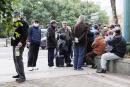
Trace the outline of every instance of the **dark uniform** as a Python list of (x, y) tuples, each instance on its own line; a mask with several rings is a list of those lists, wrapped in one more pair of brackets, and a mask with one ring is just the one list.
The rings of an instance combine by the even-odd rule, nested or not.
[[(13, 57), (16, 70), (17, 74), (18, 74), (17, 77), (13, 77), (15, 78), (20, 78), (15, 80), (17, 81), (18, 80), (19, 81), (24, 80), (25, 82), (26, 79), (24, 71), (23, 61), (23, 57), (22, 57), (25, 45), (26, 45), (26, 41), (28, 33), (28, 28), (29, 28), (28, 24), (24, 21), (23, 20), (19, 20), (14, 23), (14, 27), (16, 28), (14, 34), (14, 36), (11, 40), (11, 44), (13, 47)], [(16, 54), (16, 49), (18, 45), (19, 41), (20, 42), (22, 43), (22, 47), (21, 47), (17, 50), (19, 53), (19, 55)]]

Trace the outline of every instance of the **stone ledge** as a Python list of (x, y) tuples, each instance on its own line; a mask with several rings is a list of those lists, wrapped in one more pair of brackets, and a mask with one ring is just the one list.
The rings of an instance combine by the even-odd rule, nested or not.
[[(112, 73), (118, 73), (128, 75), (130, 75), (130, 58), (125, 58), (117, 60), (109, 61), (107, 65), (108, 67), (108, 71)], [(102, 57), (98, 56), (95, 58), (95, 62), (97, 66), (97, 69), (101, 68), (100, 67), (100, 58)]]

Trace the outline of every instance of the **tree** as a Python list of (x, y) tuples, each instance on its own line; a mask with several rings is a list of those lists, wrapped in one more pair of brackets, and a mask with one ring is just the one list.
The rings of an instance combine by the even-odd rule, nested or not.
[(104, 11), (100, 11), (99, 14), (99, 18), (98, 22), (103, 25), (108, 24), (109, 17), (108, 17), (106, 12)]
[(117, 24), (118, 24), (118, 19), (116, 9), (116, 0), (110, 0), (111, 4), (112, 11), (113, 15), (114, 23)]
[[(37, 0), (39, 1), (33, 0), (17, 0), (18, 3), (14, 5), (13, 4), (13, 9), (17, 11), (23, 12), (23, 13), (25, 16), (28, 22), (29, 22), (30, 24), (33, 19), (38, 19), (41, 23), (43, 25), (46, 27), (50, 21), (51, 20), (56, 20), (59, 24), (57, 25), (61, 25), (62, 20), (63, 21), (67, 21), (71, 27), (72, 26), (76, 23), (76, 21), (80, 14), (85, 15), (91, 15), (91, 13), (100, 12), (100, 6), (97, 5), (91, 2), (88, 2), (88, 3), (84, 1), (78, 0)], [(101, 19), (104, 20), (106, 19)]]
[(2, 34), (6, 34), (4, 35), (9, 36), (11, 30), (12, 32), (13, 29), (13, 25), (12, 27), (13, 23), (12, 20), (13, 16), (12, 18), (13, 9), (13, 5), (16, 4), (17, 0), (0, 0), (0, 18), (1, 22), (0, 20), (0, 26), (2, 26), (1, 29), (3, 32), (0, 32)]

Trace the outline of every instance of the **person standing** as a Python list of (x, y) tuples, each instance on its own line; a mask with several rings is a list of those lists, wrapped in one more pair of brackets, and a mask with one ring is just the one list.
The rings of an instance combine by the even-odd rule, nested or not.
[(71, 55), (72, 41), (72, 37), (71, 30), (68, 28), (67, 23), (68, 22), (63, 21), (62, 23), (62, 27), (58, 33), (60, 34), (64, 34), (66, 38), (65, 38), (68, 50), (67, 53), (64, 53), (65, 57), (66, 68), (67, 67), (72, 67), (73, 65), (71, 63), (70, 55)]
[(38, 56), (39, 48), (41, 41), (41, 30), (39, 28), (39, 21), (37, 20), (35, 20), (32, 27), (30, 27), (28, 34), (28, 44), (30, 44), (29, 47), (29, 55), (28, 53), (29, 57), (28, 55), (29, 59), (28, 57), (28, 63), (29, 71), (38, 70), (38, 67), (37, 69), (36, 64)]
[(83, 61), (84, 55), (85, 47), (87, 43), (86, 42), (87, 38), (86, 40), (87, 35), (86, 37), (88, 30), (89, 26), (85, 23), (85, 19), (84, 16), (80, 16), (79, 19), (79, 20), (75, 26), (73, 32), (75, 45), (74, 48), (74, 70), (83, 70), (82, 65), (83, 67)]
[(57, 25), (55, 20), (52, 20), (50, 23), (50, 24), (47, 30), (47, 41), (48, 55), (48, 65), (49, 67), (53, 67), (54, 65), (54, 51), (57, 45), (56, 36), (55, 34), (56, 28)]
[(13, 57), (16, 70), (16, 71), (18, 75), (14, 76), (13, 77), (13, 78), (17, 78), (16, 81), (16, 82), (20, 83), (25, 81), (26, 79), (24, 71), (23, 59), (22, 54), (23, 56), (23, 52), (26, 44), (26, 41), (28, 33), (28, 29), (29, 27), (26, 21), (22, 20), (24, 19), (22, 18), (20, 13), (19, 12), (15, 12), (14, 15), (14, 16), (16, 19), (16, 21), (14, 23), (15, 30), (14, 35), (11, 39), (11, 46), (13, 46)]

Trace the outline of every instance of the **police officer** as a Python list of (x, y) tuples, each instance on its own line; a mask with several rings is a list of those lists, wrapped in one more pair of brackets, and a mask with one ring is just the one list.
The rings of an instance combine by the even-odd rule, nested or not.
[(27, 35), (29, 26), (28, 26), (27, 22), (25, 22), (23, 18), (22, 18), (20, 13), (19, 12), (15, 12), (14, 14), (14, 18), (16, 19), (14, 23), (15, 30), (13, 38), (11, 38), (11, 44), (13, 47), (13, 57), (16, 70), (17, 74), (16, 76), (13, 76), (13, 78), (16, 78), (16, 82), (20, 83), (25, 81), (26, 79), (24, 71), (23, 59), (22, 55), (23, 55), (24, 48), (26, 44)]

